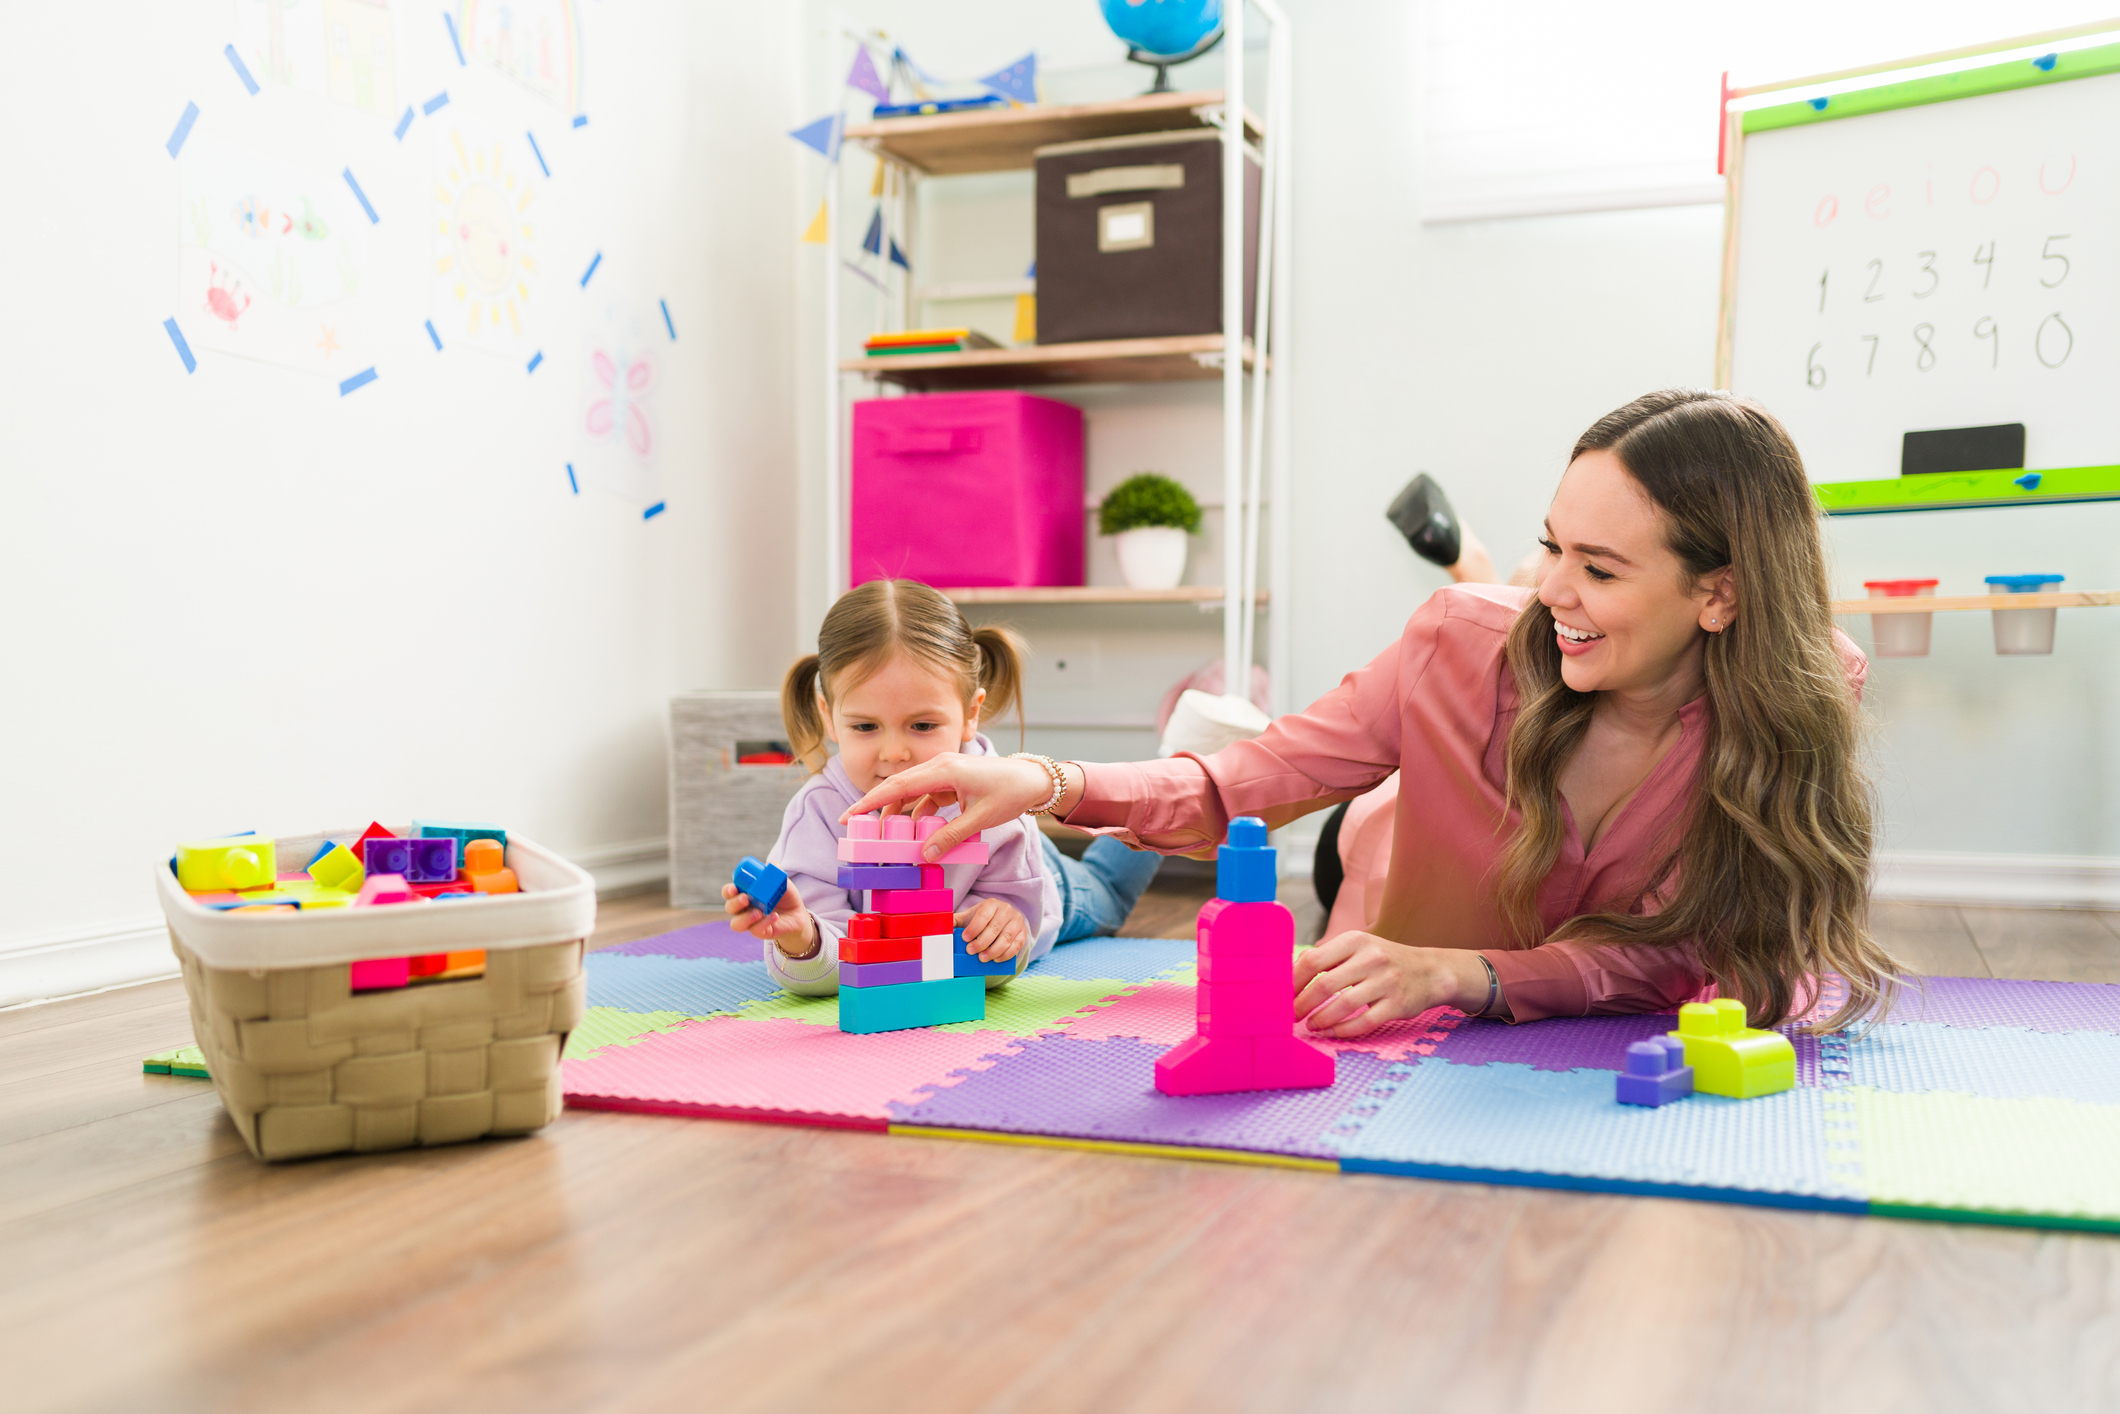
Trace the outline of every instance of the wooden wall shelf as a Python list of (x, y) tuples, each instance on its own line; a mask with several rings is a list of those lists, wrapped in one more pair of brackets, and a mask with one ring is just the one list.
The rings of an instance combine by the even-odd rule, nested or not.
[(1835, 615), (1925, 613), (1930, 612), (2006, 610), (2113, 606), (2120, 603), (2120, 591), (2057, 591), (2037, 593), (1959, 596), (1915, 596), (1874, 599), (1869, 598), (1834, 601), (1832, 607)]
[[(896, 118), (849, 124), (845, 140), (865, 146), (878, 155), (930, 175), (955, 175), (1032, 168), (1035, 148), (1051, 144), (1210, 126), (1196, 110), (1217, 108), (1224, 100), (1221, 89), (1180, 93), (1149, 94), (1113, 102), (1060, 106), (1045, 105)], [(1263, 130), (1256, 116), (1246, 110), (1247, 139), (1257, 143)]]
[[(1217, 584), (1159, 589), (1139, 589), (1121, 586), (949, 588), (940, 591), (959, 604), (1056, 604), (1073, 605), (1096, 604), (1188, 604), (1220, 609), (1227, 598), (1225, 589)], [(1256, 601), (1263, 606), (1268, 603), (1269, 595), (1261, 590)]]
[[(1117, 340), (973, 350), (967, 352), (846, 358), (840, 362), (840, 369), (923, 392), (1025, 387), (1037, 385), (1193, 381), (1220, 378), (1223, 339), (1220, 333), (1194, 336)], [(1253, 346), (1247, 341), (1243, 351), (1245, 370), (1253, 366)]]

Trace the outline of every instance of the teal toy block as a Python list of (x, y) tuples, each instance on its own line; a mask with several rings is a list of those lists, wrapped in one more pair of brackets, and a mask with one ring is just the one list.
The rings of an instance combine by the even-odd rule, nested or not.
[(507, 843), (507, 831), (500, 826), (463, 822), (448, 822), (415, 820), (412, 824), (413, 837), (430, 838), (448, 837), (458, 840), (458, 854), (461, 859), (472, 840), (491, 839), (505, 847)]
[(985, 983), (979, 976), (965, 976), (897, 985), (842, 988), (839, 994), (839, 1025), (842, 1033), (867, 1034), (981, 1020), (985, 1017)]
[(1018, 959), (1014, 957), (998, 962), (988, 962), (969, 951), (962, 929), (953, 932), (953, 952), (954, 974), (957, 978), (998, 976), (1013, 977), (1018, 973)]
[(1237, 817), (1230, 822), (1226, 842), (1218, 849), (1216, 897), (1235, 902), (1265, 902), (1276, 898), (1276, 851), (1267, 845), (1267, 831), (1264, 821), (1256, 817)]

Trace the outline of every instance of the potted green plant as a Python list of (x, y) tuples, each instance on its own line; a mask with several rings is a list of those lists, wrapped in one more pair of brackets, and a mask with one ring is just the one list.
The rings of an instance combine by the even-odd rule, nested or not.
[(1198, 531), (1202, 512), (1192, 495), (1178, 481), (1155, 472), (1140, 472), (1121, 483), (1106, 496), (1099, 507), (1099, 534), (1114, 536), (1121, 573), (1128, 587), (1151, 589), (1175, 588), (1182, 579), (1188, 547), (1187, 536)]

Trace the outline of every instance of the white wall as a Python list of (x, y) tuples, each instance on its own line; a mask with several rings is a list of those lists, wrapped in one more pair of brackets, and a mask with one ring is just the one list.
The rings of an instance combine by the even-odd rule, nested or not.
[[(436, 3), (396, 0), (399, 95), (415, 104), (438, 91), (500, 131), (536, 130), (554, 172), (541, 193), (532, 291), (545, 367), (464, 348), (444, 319), (445, 352), (431, 348), (434, 182), (428, 117), (394, 140), (389, 121), (271, 83), (249, 97), (220, 51), (237, 35), (230, 3), (130, 6), (122, 20), (82, 6), (23, 6), (12, 23), (0, 182), (11, 195), (0, 251), (13, 275), (0, 289), (0, 451), (9, 494), (0, 518), (0, 660), (8, 665), (0, 721), (0, 1003), (171, 968), (155, 930), (148, 866), (181, 838), (247, 828), (290, 831), (417, 815), (491, 817), (621, 878), (654, 875), (665, 851), (664, 715), (674, 689), (773, 684), (794, 641), (791, 560), (755, 527), (791, 526), (794, 358), (786, 314), (795, 251), (782, 217), (795, 206), (798, 24), (779, 8), (644, 0), (583, 6), (585, 128), (487, 70), (458, 67)], [(197, 331), (211, 315), (177, 306), (178, 165), (162, 147), (188, 100), (203, 110), (196, 129), (321, 172), (352, 166), (382, 218), (363, 298), (378, 329), (375, 382), (342, 398), (325, 379), (197, 348), (198, 370), (187, 376), (160, 324), (168, 316)], [(569, 485), (588, 331), (604, 305), (653, 312), (666, 298), (680, 337), (661, 347), (657, 456), (669, 510), (644, 523), (639, 504)], [(597, 250), (604, 260), (587, 290), (576, 282)]]

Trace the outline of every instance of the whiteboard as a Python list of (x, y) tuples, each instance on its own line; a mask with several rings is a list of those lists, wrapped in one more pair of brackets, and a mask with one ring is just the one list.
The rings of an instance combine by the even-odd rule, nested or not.
[(1896, 477), (1906, 431), (2018, 422), (2027, 425), (2026, 466), (2056, 468), (2120, 464), (2120, 75), (2099, 76), (1747, 135), (1734, 192), (1735, 278), (1731, 282), (1729, 387), (1767, 405), (1789, 428), (1814, 483)]

